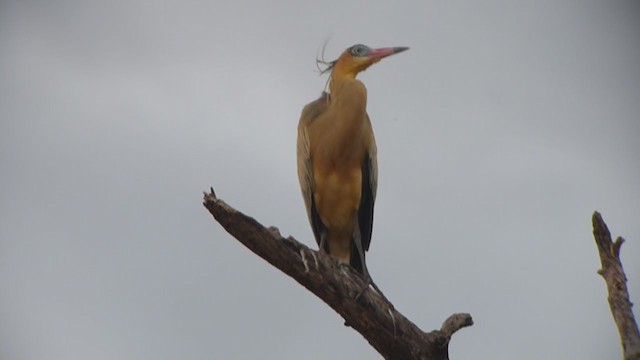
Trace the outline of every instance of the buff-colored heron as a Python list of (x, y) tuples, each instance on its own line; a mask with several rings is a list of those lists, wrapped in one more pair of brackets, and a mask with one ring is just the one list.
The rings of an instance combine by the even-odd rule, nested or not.
[(329, 83), (329, 92), (324, 92), (319, 98), (305, 106), (302, 112), (298, 128), (297, 155), (298, 175), (307, 212), (315, 238), (321, 250), (335, 257), (342, 263), (349, 264), (362, 275), (367, 283), (372, 283), (365, 261), (365, 254), (370, 245), (377, 185), (377, 148), (371, 123), (366, 110), (367, 102), (367, 90), (362, 82), (356, 78), (358, 73), (388, 56), (407, 50), (407, 46), (373, 49), (360, 43), (345, 50), (338, 59), (328, 64), (331, 72)]

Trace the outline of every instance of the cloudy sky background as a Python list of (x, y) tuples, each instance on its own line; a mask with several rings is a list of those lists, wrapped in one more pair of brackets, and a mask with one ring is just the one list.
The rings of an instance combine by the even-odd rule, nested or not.
[(400, 311), (425, 330), (435, 329), (453, 312), (470, 312), (477, 324), (455, 335), (450, 347), (451, 359), (617, 359), (622, 352), (609, 309), (590, 223), (592, 211), (600, 210), (614, 234), (628, 238), (622, 250), (632, 299), (640, 303), (640, 9), (637, 1), (438, 1), (382, 2), (354, 1), (151, 2), (137, 1), (4, 1), (0, 3), (0, 359), (378, 359), (376, 352), (326, 305), (228, 236), (201, 205), (202, 191), (211, 186), (228, 204), (315, 247), (299, 192), (295, 168), (296, 126), (302, 106), (318, 96), (327, 80), (315, 72), (315, 56), (324, 39), (332, 35), (325, 54), (332, 59), (353, 43), (381, 46), (411, 46), (411, 51), (386, 59), (360, 76), (369, 89), (369, 110), (377, 137), (380, 173), (373, 242), (367, 259), (374, 279)]

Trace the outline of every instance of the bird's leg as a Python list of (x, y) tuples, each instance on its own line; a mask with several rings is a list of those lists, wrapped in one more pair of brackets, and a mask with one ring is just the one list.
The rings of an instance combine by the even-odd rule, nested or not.
[(354, 241), (359, 256), (363, 271), (363, 275), (365, 282), (365, 289), (372, 282), (366, 265), (365, 258), (364, 250), (362, 244), (361, 234), (357, 216), (356, 217), (356, 224), (354, 232)]
[(319, 245), (319, 251), (325, 253), (326, 253), (325, 246), (326, 248), (326, 231), (322, 231)]
[(355, 297), (356, 301), (364, 292), (367, 288), (371, 285), (377, 293), (381, 295), (384, 300), (391, 304), (391, 303), (375, 283), (372, 279), (370, 275), (366, 264), (364, 250), (363, 248), (359, 223), (357, 216), (356, 217), (356, 224), (354, 232), (354, 242), (360, 258), (362, 266), (365, 285)]
[[(361, 232), (357, 215), (355, 217), (355, 222), (354, 237), (353, 235), (355, 245), (359, 256), (362, 267), (363, 273), (362, 273), (365, 283), (364, 287), (360, 290), (355, 299), (359, 298), (369, 286), (369, 285), (373, 283), (372, 279), (370, 275), (366, 264), (364, 250), (362, 244)], [(374, 288), (378, 288), (377, 287), (374, 283)]]

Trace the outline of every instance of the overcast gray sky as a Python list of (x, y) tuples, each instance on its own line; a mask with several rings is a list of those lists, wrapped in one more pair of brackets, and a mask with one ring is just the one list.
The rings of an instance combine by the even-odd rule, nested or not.
[(230, 205), (315, 247), (299, 191), (295, 168), (296, 126), (303, 105), (319, 96), (327, 78), (317, 75), (314, 62), (318, 48), (332, 34), (325, 56), (335, 58), (348, 45), (411, 46), (411, 51), (383, 60), (360, 76), (369, 89), (369, 110), (378, 142), (380, 175), (374, 232), (368, 263), (374, 279), (399, 310), (424, 330), (433, 330), (453, 312), (471, 312), (475, 325), (456, 334), (450, 346), (451, 359), (619, 359), (622, 352), (610, 313), (590, 224), (592, 211), (600, 210), (614, 234), (628, 238), (622, 250), (633, 301), (640, 302), (640, 10), (637, 1), (496, 1), (328, 2), (310, 1), (218, 2), (72, 1), (2, 1), (0, 11), (0, 359), (376, 359), (377, 353), (326, 305), (228, 236), (201, 205), (202, 191), (211, 186)]

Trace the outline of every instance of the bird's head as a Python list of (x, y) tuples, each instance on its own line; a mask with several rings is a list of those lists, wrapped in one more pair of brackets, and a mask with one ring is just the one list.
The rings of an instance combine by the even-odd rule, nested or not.
[(384, 58), (404, 51), (410, 49), (407, 47), (390, 47), (373, 49), (365, 45), (359, 44), (352, 46), (345, 50), (337, 60), (332, 63), (332, 77), (340, 76), (355, 78), (358, 73), (365, 70), (370, 66), (378, 62)]

